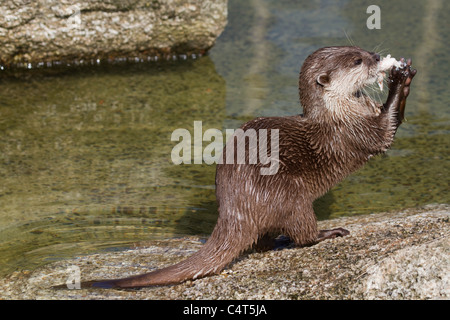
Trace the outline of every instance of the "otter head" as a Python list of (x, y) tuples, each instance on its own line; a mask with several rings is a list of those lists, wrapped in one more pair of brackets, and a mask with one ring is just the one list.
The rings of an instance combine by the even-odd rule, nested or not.
[(300, 100), (304, 110), (304, 116), (321, 116), (327, 112), (334, 113), (352, 111), (341, 109), (352, 104), (340, 102), (349, 101), (359, 94), (363, 87), (376, 81), (379, 62), (380, 58), (379, 54), (366, 51), (358, 47), (325, 47), (316, 51), (307, 58), (302, 67), (299, 80)]

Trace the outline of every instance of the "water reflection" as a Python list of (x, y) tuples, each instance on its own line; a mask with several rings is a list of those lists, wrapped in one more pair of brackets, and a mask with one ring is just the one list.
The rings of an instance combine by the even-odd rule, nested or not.
[[(190, 216), (198, 214), (213, 225), (216, 213), (205, 209), (201, 203), (214, 202), (214, 167), (205, 165), (176, 166), (171, 163), (170, 153), (174, 143), (170, 140), (172, 131), (178, 128), (192, 129), (194, 120), (202, 120), (206, 127), (222, 129), (225, 106), (225, 82), (216, 72), (213, 64), (207, 56), (198, 60), (179, 63), (149, 64), (134, 64), (93, 69), (78, 69), (66, 74), (36, 76), (29, 79), (3, 79), (2, 84), (0, 116), (2, 120), (0, 146), (2, 151), (0, 165), (2, 184), (0, 191), (0, 200), (3, 213), (0, 217), (1, 234), (0, 243), (1, 266), (14, 265), (18, 259), (26, 262), (31, 254), (50, 254), (57, 248), (56, 253), (73, 250), (72, 244), (84, 243), (86, 248), (95, 241), (94, 248), (150, 238), (201, 231), (187, 223), (181, 223), (187, 210)], [(206, 210), (211, 219), (203, 217)]]

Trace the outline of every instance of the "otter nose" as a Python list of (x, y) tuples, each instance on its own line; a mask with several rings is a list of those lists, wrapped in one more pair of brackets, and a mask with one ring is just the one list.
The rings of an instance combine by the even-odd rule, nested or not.
[(380, 55), (378, 53), (374, 53), (373, 56), (378, 63), (380, 60)]

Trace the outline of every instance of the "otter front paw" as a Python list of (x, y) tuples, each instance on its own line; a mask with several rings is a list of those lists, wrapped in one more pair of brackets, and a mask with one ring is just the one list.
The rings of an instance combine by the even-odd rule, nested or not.
[(388, 102), (395, 102), (397, 110), (397, 115), (398, 125), (402, 122), (404, 118), (404, 113), (406, 102), (406, 98), (408, 97), (410, 90), (410, 85), (413, 79), (417, 72), (417, 70), (411, 68), (412, 60), (409, 58), (405, 64), (405, 58), (401, 58), (400, 61), (402, 67), (398, 68), (396, 67), (392, 68), (389, 77), (389, 91)]
[[(411, 82), (417, 71), (417, 70), (411, 68), (412, 60), (408, 59), (406, 63), (404, 58), (400, 58), (401, 68), (394, 67), (391, 69), (389, 77), (389, 92), (399, 92), (406, 97), (409, 93), (409, 87)], [(403, 89), (408, 88), (407, 91)]]

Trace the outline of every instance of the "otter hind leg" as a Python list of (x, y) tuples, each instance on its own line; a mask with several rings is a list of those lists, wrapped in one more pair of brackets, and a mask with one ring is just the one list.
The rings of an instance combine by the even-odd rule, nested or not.
[(341, 237), (351, 234), (348, 230), (342, 228), (338, 228), (327, 230), (318, 230), (316, 217), (312, 207), (304, 208), (302, 212), (298, 212), (298, 215), (291, 215), (292, 219), (288, 219), (285, 224), (285, 229), (286, 233), (296, 246), (311, 246), (328, 239), (332, 239), (337, 237)]
[(324, 230), (320, 230), (316, 242), (317, 243), (327, 239), (332, 239), (338, 237), (342, 237), (350, 234), (351, 233), (347, 230), (342, 228), (334, 228), (336, 229)]
[(319, 230), (314, 239), (311, 239), (307, 241), (304, 240), (299, 242), (299, 241), (296, 242), (294, 241), (297, 246), (303, 247), (312, 246), (321, 242), (328, 239), (333, 239), (337, 237), (343, 237), (350, 234), (351, 233), (347, 230), (343, 228), (334, 228), (336, 229), (325, 230), (327, 229), (321, 230)]

